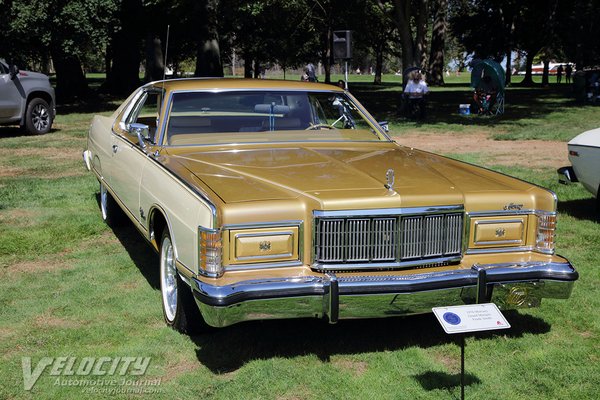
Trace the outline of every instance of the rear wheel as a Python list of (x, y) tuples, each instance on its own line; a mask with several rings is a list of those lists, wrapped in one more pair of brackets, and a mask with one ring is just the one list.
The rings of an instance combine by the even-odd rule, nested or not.
[(33, 134), (44, 134), (49, 132), (51, 128), (53, 120), (52, 119), (52, 115), (49, 104), (44, 99), (38, 98), (34, 98), (28, 103), (25, 116), (25, 128), (28, 133)]
[(209, 330), (209, 326), (205, 323), (195, 302), (190, 288), (180, 277), (176, 266), (174, 248), (168, 229), (165, 229), (162, 235), (160, 250), (160, 277), (162, 306), (164, 319), (167, 325), (180, 332), (186, 334), (192, 334)]

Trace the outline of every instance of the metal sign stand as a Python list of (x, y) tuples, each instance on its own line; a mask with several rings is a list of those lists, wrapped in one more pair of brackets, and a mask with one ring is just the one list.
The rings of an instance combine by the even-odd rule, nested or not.
[(431, 308), (434, 314), (444, 330), (448, 334), (459, 334), (460, 338), (461, 356), (461, 374), (460, 378), (461, 392), (461, 400), (464, 400), (465, 382), (465, 333), (510, 328), (510, 325), (495, 304), (491, 303), (485, 304), (475, 304), (459, 306), (439, 307)]
[(345, 64), (345, 90), (348, 90), (348, 61), (346, 61)]
[(461, 345), (461, 373), (460, 377), (461, 391), (461, 400), (464, 400), (465, 396), (464, 397), (465, 389), (465, 367), (464, 369), (465, 361), (465, 336), (466, 335), (462, 334), (460, 335), (461, 341), (460, 339)]

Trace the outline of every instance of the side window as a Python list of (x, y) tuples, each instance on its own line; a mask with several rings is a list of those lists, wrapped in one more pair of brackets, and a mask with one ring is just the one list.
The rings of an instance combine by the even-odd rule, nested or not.
[(125, 122), (127, 126), (133, 123), (138, 123), (146, 125), (149, 127), (149, 138), (154, 141), (157, 128), (162, 97), (160, 92), (149, 91), (142, 95), (126, 119)]

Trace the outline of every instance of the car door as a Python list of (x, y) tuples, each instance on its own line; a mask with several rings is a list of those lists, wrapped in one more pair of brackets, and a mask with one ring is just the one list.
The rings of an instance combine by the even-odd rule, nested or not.
[(0, 62), (0, 120), (6, 121), (13, 120), (19, 120), (21, 115), (20, 114), (22, 104), (24, 96), (24, 90), (17, 77), (11, 79), (8, 67), (6, 64)]
[(153, 134), (156, 129), (160, 107), (161, 98), (160, 93), (150, 90), (144, 90), (141, 96), (134, 100), (135, 104), (113, 128), (112, 160), (109, 173), (110, 185), (116, 195), (134, 218), (144, 227), (146, 216), (140, 205), (140, 184), (143, 171), (149, 162), (148, 158), (156, 149), (149, 139), (144, 141), (145, 149), (141, 145), (137, 136), (131, 128), (131, 123), (140, 123), (148, 126), (150, 133), (149, 137), (154, 138)]

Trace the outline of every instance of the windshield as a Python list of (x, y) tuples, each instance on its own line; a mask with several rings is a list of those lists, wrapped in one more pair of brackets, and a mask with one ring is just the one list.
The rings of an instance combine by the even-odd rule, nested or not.
[(200, 144), (287, 141), (377, 141), (386, 139), (378, 133), (348, 96), (343, 93), (332, 92), (271, 91), (258, 91), (192, 92), (177, 92), (173, 94), (166, 130), (166, 145), (189, 145)]

